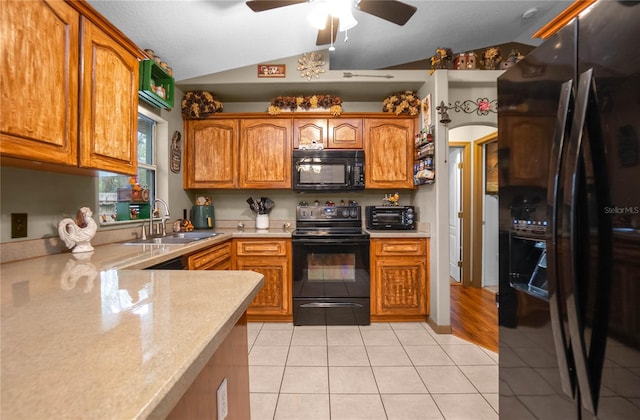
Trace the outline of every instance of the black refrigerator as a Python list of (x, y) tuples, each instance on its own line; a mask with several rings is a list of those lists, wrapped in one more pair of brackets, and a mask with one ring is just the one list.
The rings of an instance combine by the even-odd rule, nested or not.
[(499, 246), (499, 407), (501, 419), (640, 419), (640, 2), (599, 1), (498, 78)]

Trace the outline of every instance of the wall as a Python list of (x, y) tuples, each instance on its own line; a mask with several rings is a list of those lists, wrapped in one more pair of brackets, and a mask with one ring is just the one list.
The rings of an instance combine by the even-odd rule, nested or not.
[(475, 99), (482, 97), (497, 98), (496, 80), (503, 71), (468, 70), (460, 71), (438, 70), (428, 77), (424, 85), (418, 92), (421, 97), (431, 94), (432, 112), (432, 121), (434, 125), (434, 137), (436, 145), (436, 182), (432, 185), (420, 186), (414, 197), (414, 205), (421, 207), (421, 220), (431, 225), (430, 269), (430, 321), (445, 332), (450, 325), (449, 256), (449, 244), (448, 219), (449, 215), (448, 142), (453, 140), (450, 135), (455, 128), (473, 125), (487, 125), (494, 131), (497, 124), (497, 115), (483, 116), (448, 110), (452, 121), (447, 127), (439, 122), (439, 116), (436, 107), (442, 102), (447, 105), (453, 105), (456, 100)]

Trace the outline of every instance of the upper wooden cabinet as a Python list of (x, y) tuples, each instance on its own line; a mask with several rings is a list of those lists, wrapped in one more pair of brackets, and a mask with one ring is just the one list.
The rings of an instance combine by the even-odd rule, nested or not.
[(134, 175), (137, 171), (137, 136), (138, 76), (139, 68), (138, 59), (116, 42), (105, 32), (83, 17), (82, 22), (82, 54), (84, 63), (82, 85), (82, 91), (80, 121), (80, 167), (103, 170)]
[(62, 2), (28, 1), (2, 1), (0, 29), (2, 49), (0, 88), (1, 129), (0, 154), (8, 156), (66, 165), (78, 165), (78, 144), (77, 129), (78, 113), (79, 13), (67, 4)]
[(2, 47), (1, 70), (1, 114), (0, 153), (5, 163), (29, 165), (34, 162), (54, 165), (45, 168), (54, 168), (102, 170), (130, 174), (136, 174), (137, 150), (138, 56), (134, 51), (139, 51), (85, 2), (67, 2), (41, 0), (25, 2), (2, 1), (0, 29)]
[(238, 127), (239, 123), (237, 119), (220, 119), (218, 120), (185, 120), (184, 165), (183, 180), (185, 189), (196, 188), (236, 188), (238, 184)]
[(365, 135), (365, 182), (366, 188), (401, 188), (405, 189), (414, 188), (413, 175), (413, 150), (415, 131), (415, 119), (364, 119)]
[(270, 119), (240, 119), (240, 175), (239, 188), (265, 189), (278, 188), (291, 188), (291, 167), (292, 143), (291, 139), (292, 123), (291, 119)]
[(326, 149), (363, 149), (362, 120), (353, 118), (347, 119), (338, 118), (330, 119), (293, 119), (293, 148), (309, 147), (307, 146), (314, 143), (321, 144)]

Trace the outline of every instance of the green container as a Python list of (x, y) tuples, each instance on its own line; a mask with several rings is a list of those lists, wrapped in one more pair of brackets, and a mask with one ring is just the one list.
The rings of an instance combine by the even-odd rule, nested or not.
[(211, 229), (215, 227), (214, 209), (213, 205), (194, 205), (191, 210), (191, 221), (195, 229)]

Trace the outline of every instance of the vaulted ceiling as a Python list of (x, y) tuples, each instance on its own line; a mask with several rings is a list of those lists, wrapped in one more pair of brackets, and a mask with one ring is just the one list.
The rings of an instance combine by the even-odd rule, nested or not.
[(359, 24), (347, 32), (348, 38), (345, 43), (345, 32), (339, 32), (335, 41), (335, 51), (329, 53), (326, 45), (316, 46), (317, 30), (306, 20), (313, 6), (313, 1), (256, 13), (241, 0), (89, 0), (90, 4), (142, 48), (150, 48), (172, 67), (177, 84), (187, 80), (263, 63), (272, 63), (284, 58), (297, 56), (314, 51), (324, 51), (331, 70), (361, 70), (382, 69), (429, 58), (439, 46), (450, 48), (457, 53), (512, 42), (536, 45), (542, 40), (530, 38), (532, 34), (570, 5), (573, 1), (541, 0), (402, 0), (407, 4), (414, 6), (418, 9), (405, 25), (400, 26), (354, 8), (353, 14)]

